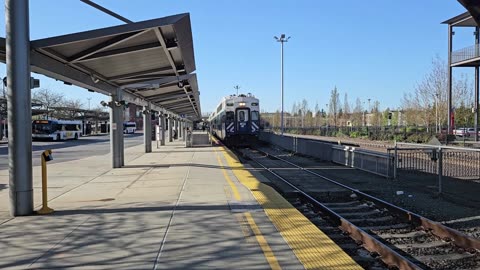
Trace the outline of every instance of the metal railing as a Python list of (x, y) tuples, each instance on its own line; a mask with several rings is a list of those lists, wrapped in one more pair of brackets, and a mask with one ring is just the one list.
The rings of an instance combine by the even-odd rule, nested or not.
[(452, 63), (456, 63), (464, 61), (475, 58), (480, 57), (480, 48), (479, 44), (477, 44), (472, 46), (460, 49), (451, 53), (451, 59)]
[(271, 133), (263, 132), (260, 135), (260, 140), (263, 140), (286, 150), (305, 155), (340, 164), (345, 166), (352, 167), (389, 178), (393, 178), (393, 158), (392, 154), (380, 153), (364, 150), (356, 149), (356, 148), (343, 145), (334, 144), (331, 142), (310, 139), (293, 136), (283, 136)]
[(393, 173), (394, 159), (392, 154), (380, 153), (370, 151), (366, 150), (360, 150), (353, 147), (346, 146), (332, 145), (331, 148), (332, 148), (331, 161), (345, 166), (355, 168), (375, 174), (389, 178), (393, 178)]
[(480, 180), (480, 149), (475, 149), (454, 147), (442, 146), (435, 146), (418, 144), (404, 143), (396, 143), (394, 149), (389, 149), (389, 153), (394, 152), (395, 161), (394, 172), (394, 178), (398, 179), (399, 173), (412, 173), (416, 174), (420, 172), (438, 176), (438, 193), (442, 193), (442, 178), (445, 176), (455, 178), (460, 178), (468, 180)]

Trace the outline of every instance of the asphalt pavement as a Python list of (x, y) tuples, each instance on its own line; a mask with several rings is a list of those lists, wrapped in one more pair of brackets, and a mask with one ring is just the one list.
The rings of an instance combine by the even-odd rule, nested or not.
[[(53, 161), (50, 163), (56, 163), (80, 159), (92, 156), (104, 155), (110, 153), (110, 138), (107, 134), (102, 136), (92, 136), (82, 137), (77, 140), (55, 141), (32, 141), (32, 156), (33, 166), (40, 166), (40, 156), (42, 152), (48, 149), (51, 149), (53, 153)], [(132, 147), (143, 143), (143, 133), (136, 133), (134, 134), (125, 134), (124, 140), (125, 148)], [(8, 144), (0, 144), (0, 170), (8, 168)]]

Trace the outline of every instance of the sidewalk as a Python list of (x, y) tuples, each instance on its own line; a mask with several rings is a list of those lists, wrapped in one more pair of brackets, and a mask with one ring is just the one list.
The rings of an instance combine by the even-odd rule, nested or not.
[[(273, 263), (241, 216), (247, 211), (257, 223), (276, 258), (277, 263), (284, 269), (299, 269), (303, 267), (275, 228), (270, 222), (249, 191), (237, 183), (226, 183), (227, 174), (234, 178), (231, 170), (225, 170), (220, 156), (216, 152), (218, 147), (185, 148), (183, 142), (173, 142), (158, 150), (153, 146), (154, 153), (145, 154), (143, 145), (125, 149), (125, 168), (111, 169), (111, 155), (97, 156), (69, 162), (52, 164), (48, 167), (50, 208), (56, 209), (54, 215), (10, 218), (8, 214), (8, 171), (0, 171), (0, 220), (0, 269), (47, 269), (60, 268), (109, 269), (270, 269)], [(40, 169), (34, 167), (35, 206), (40, 206)], [(229, 189), (229, 185), (236, 185), (243, 200), (238, 201)]]

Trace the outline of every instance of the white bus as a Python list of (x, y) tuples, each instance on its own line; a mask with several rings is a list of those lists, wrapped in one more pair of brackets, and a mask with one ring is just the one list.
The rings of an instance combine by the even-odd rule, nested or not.
[(135, 133), (136, 131), (136, 123), (134, 122), (125, 122), (123, 126), (123, 132), (126, 134), (131, 133)]
[(32, 124), (32, 139), (50, 139), (56, 141), (69, 139), (73, 139), (77, 140), (81, 136), (82, 132), (82, 121), (56, 120), (34, 120)]

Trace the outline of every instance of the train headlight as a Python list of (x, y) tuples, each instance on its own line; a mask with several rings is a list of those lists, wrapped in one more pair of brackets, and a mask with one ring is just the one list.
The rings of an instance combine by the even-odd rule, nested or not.
[(239, 106), (245, 106), (247, 104), (245, 102), (241, 102), (240, 101)]

